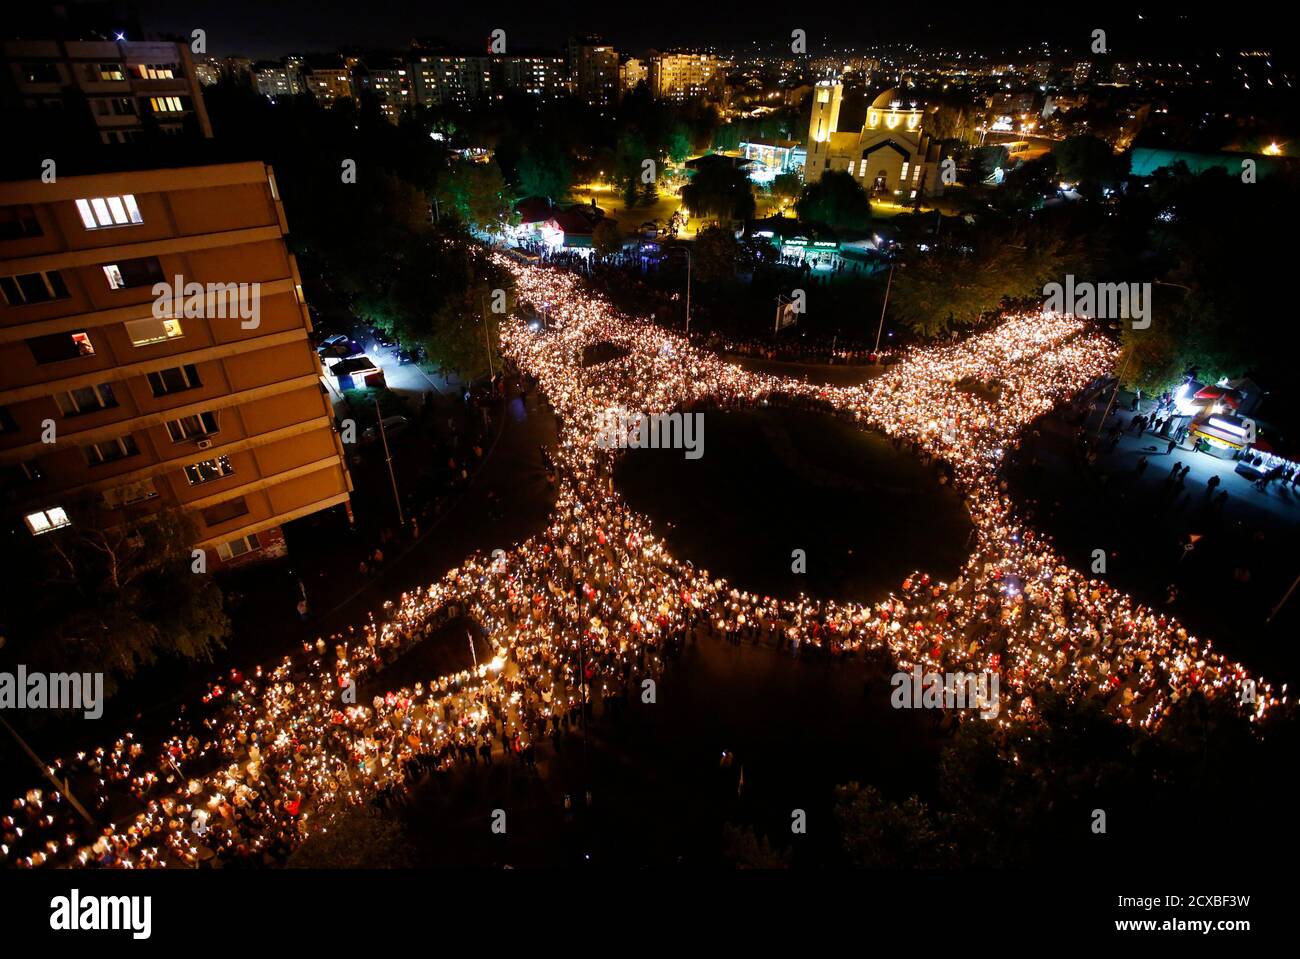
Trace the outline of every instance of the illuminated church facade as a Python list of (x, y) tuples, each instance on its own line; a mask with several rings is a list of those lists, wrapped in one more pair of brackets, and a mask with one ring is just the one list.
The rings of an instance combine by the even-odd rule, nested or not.
[(816, 182), (826, 170), (848, 171), (870, 196), (888, 197), (900, 202), (942, 192), (939, 147), (923, 130), (924, 106), (914, 101), (903, 101), (896, 90), (886, 90), (870, 104), (862, 130), (858, 132), (837, 132), (837, 126), (844, 88), (838, 81), (826, 80), (818, 83), (814, 89), (805, 168), (805, 181)]

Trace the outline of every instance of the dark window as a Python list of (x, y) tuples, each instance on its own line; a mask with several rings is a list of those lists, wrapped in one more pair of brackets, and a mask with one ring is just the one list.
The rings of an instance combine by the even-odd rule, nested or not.
[(29, 83), (61, 83), (60, 71), (55, 63), (23, 63), (21, 67), (24, 80)]
[(38, 364), (50, 363), (94, 354), (95, 351), (87, 333), (80, 331), (66, 333), (52, 334), (27, 340), (27, 344)]
[(105, 383), (75, 389), (55, 396), (56, 403), (65, 417), (69, 417), (118, 406), (111, 384)]
[(83, 447), (83, 452), (89, 465), (95, 465), (122, 459), (139, 453), (138, 447), (130, 433), (121, 437)]
[(33, 207), (29, 205), (11, 205), (0, 207), (0, 240), (10, 240), (28, 237), (41, 236), (43, 232), (38, 221)]
[(155, 256), (121, 261), (116, 264), (105, 264), (103, 269), (111, 288), (116, 289), (150, 286), (163, 280), (163, 272), (159, 261)]
[(155, 397), (159, 397), (199, 387), (202, 384), (194, 364), (187, 364), (182, 366), (149, 373), (147, 377)]
[(244, 497), (239, 497), (202, 510), (202, 517), (205, 524), (210, 527), (217, 525), (248, 513), (249, 508)]
[(187, 416), (167, 423), (166, 427), (173, 442), (180, 442), (186, 439), (208, 436), (217, 432), (219, 427), (217, 412), (207, 411), (196, 415)]
[(56, 270), (35, 273), (0, 277), (0, 290), (9, 306), (15, 306), (58, 299), (68, 297), (69, 293), (60, 273)]
[(0, 406), (0, 434), (6, 434), (18, 431), (18, 426), (8, 408), (4, 406)]

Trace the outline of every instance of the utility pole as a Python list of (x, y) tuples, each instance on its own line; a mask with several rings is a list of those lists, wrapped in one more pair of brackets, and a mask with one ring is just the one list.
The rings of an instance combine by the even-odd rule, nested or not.
[(488, 330), (487, 318), (486, 295), (482, 293), (481, 297), (482, 315), (485, 344), (485, 349), (489, 365), (490, 378), (495, 379), (495, 370), (491, 351), (490, 338)]
[(98, 826), (95, 821), (72, 793), (66, 778), (61, 782), (55, 777), (49, 765), (42, 761), (26, 742), (6, 720), (0, 718), (2, 723), (59, 793), (63, 795), (74, 809), (92, 827)]
[(386, 462), (390, 476), (399, 522), (399, 526), (404, 526), (404, 518), (397, 483), (392, 465), (391, 453), (387, 443), (382, 411), (379, 405), (377, 396), (374, 400), (380, 435), (382, 439)]
[(1123, 376), (1126, 371), (1134, 351), (1130, 349), (1129, 353), (1121, 370), (1114, 389), (1098, 426), (1097, 432), (1094, 438), (1094, 442), (1099, 441), (1102, 429), (1110, 413), (1117, 396)]
[(883, 331), (883, 326), (889, 295), (892, 285), (892, 276), (894, 269), (894, 262), (891, 260), (889, 273), (887, 281), (887, 287), (883, 303), (877, 337), (873, 353), (878, 355), (880, 342)]

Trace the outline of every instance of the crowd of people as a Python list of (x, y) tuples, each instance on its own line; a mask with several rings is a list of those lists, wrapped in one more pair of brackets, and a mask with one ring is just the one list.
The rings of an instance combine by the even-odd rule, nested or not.
[[(404, 786), (416, 772), (503, 754), (529, 761), (539, 739), (582, 720), (594, 702), (618, 702), (685, 643), (705, 635), (767, 639), (790, 648), (818, 647), (828, 655), (887, 654), (900, 670), (995, 672), (1003, 692), (997, 726), (1033, 721), (1042, 691), (1099, 699), (1115, 721), (1153, 730), (1171, 705), (1192, 693), (1231, 698), (1253, 717), (1262, 717), (1283, 695), (1185, 630), (1176, 620), (1073, 568), (1020, 517), (999, 474), (1005, 457), (1027, 426), (1112, 368), (1115, 348), (1072, 317), (1036, 312), (1013, 315), (989, 331), (942, 348), (912, 351), (864, 385), (833, 387), (743, 370), (642, 318), (624, 316), (571, 272), (516, 264), (502, 257), (525, 304), (548, 304), (550, 322), (544, 330), (514, 318), (502, 328), (502, 349), (548, 400), (560, 423), (555, 504), (546, 531), (494, 557), (472, 556), (429, 587), (397, 597), (365, 625), (305, 645), (302, 654), (250, 675), (233, 674), (211, 688), (203, 717), (189, 714), (159, 752), (146, 749), (127, 735), (111, 748), (58, 765), (56, 776), (91, 770), (107, 809), (110, 790), (130, 791), (143, 810), (92, 836), (71, 816), (62, 793), (34, 790), (18, 800), (2, 824), (5, 858), (22, 866), (75, 863), (135, 867), (222, 861), (268, 862), (329, 822), (337, 809)], [(962, 493), (976, 529), (969, 557), (955, 582), (940, 581), (919, 570), (874, 604), (765, 596), (739, 589), (667, 550), (648, 517), (631, 510), (613, 485), (618, 449), (602, 442), (611, 409), (653, 412), (777, 403), (817, 406), (911, 447)], [(492, 657), (473, 667), (360, 700), (358, 686), (382, 681), (384, 666), (456, 616), (474, 619), (491, 645)], [(607, 342), (621, 349), (608, 362), (583, 366), (588, 349)], [(969, 382), (1000, 384), (995, 395), (968, 388)]]

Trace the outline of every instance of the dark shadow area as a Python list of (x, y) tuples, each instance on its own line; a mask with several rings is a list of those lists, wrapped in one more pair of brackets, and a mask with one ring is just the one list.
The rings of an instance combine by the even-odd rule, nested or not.
[[(936, 472), (885, 439), (830, 415), (776, 407), (750, 411), (708, 411), (703, 414), (703, 456), (689, 461), (682, 450), (656, 449), (629, 450), (618, 466), (615, 481), (632, 506), (654, 518), (675, 555), (747, 589), (783, 597), (807, 595), (865, 602), (878, 600), (918, 568), (938, 578), (954, 579), (965, 559), (970, 523), (959, 497), (940, 482)], [(805, 550), (808, 571), (803, 576), (792, 572), (792, 551)]]

